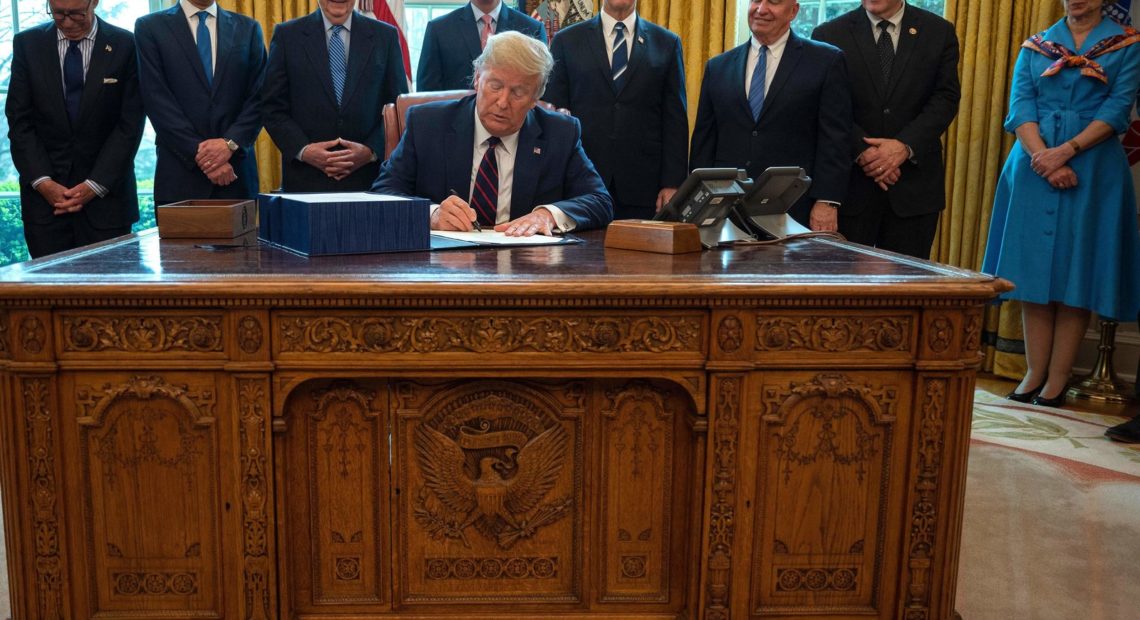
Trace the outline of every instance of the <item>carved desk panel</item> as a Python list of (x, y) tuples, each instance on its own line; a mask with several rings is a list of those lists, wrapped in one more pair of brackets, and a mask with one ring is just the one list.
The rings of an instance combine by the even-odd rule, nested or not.
[(511, 617), (558, 618), (867, 618), (929, 620), (952, 618), (972, 387), (979, 356), (982, 308), (1006, 283), (977, 274), (824, 240), (676, 256), (603, 249), (599, 232), (575, 246), (307, 259), (268, 247), (209, 249), (185, 241), (159, 240), (153, 231), (0, 270), (0, 469), (15, 618), (44, 619)]

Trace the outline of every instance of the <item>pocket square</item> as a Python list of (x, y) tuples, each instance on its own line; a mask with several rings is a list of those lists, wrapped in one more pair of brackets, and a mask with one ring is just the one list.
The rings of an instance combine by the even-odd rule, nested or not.
[(104, 78), (103, 80), (103, 84), (117, 84), (118, 82), (119, 81), (115, 78)]

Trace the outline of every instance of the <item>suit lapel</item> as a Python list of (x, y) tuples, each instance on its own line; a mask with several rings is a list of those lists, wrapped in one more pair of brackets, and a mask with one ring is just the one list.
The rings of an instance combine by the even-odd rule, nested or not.
[(546, 141), (542, 137), (542, 132), (535, 118), (537, 113), (532, 110), (527, 116), (523, 127), (520, 131), (514, 165), (510, 218), (514, 219), (525, 215), (535, 204), (534, 198), (546, 148)]
[(192, 67), (194, 72), (204, 89), (210, 88), (192, 35), (190, 31), (187, 19), (180, 6), (176, 4), (166, 14), (166, 23), (171, 35), (188, 59), (188, 64)]
[[(469, 4), (463, 7), (459, 10), (457, 23), (459, 32), (457, 34), (459, 38), (467, 50), (468, 57), (472, 59), (476, 58), (481, 54), (482, 50), (480, 43), (479, 28), (475, 21), (473, 12)], [(466, 69), (470, 72), (470, 66)]]
[(361, 81), (367, 61), (372, 57), (373, 49), (376, 44), (375, 36), (377, 33), (360, 13), (354, 13), (353, 18), (353, 27), (349, 52), (346, 81), (342, 98), (342, 103), (345, 107)]
[(795, 70), (802, 56), (803, 50), (803, 41), (791, 31), (771, 84), (765, 94), (764, 103), (758, 122), (763, 120), (771, 108), (771, 102), (777, 101), (781, 90)]
[(219, 86), (223, 81), (224, 72), (228, 65), (229, 58), (233, 49), (235, 26), (233, 17), (229, 12), (222, 10), (219, 5), (217, 12), (217, 45), (212, 92), (216, 93)]
[(606, 49), (608, 45), (601, 23), (600, 17), (596, 16), (588, 21), (584, 27), (588, 29), (586, 33), (587, 40), (594, 42), (587, 46), (590, 50), (591, 61), (595, 64), (597, 70), (603, 78), (604, 82), (608, 84), (612, 82), (612, 72)]
[(904, 11), (903, 19), (900, 25), (898, 35), (899, 39), (895, 56), (891, 66), (890, 78), (887, 84), (884, 100), (889, 99), (905, 72), (907, 63), (913, 54), (918, 38), (923, 34), (920, 25), (920, 16), (916, 10)]
[(82, 127), (86, 116), (90, 113), (90, 109), (104, 86), (102, 81), (106, 75), (108, 64), (114, 52), (114, 46), (110, 44), (110, 39), (104, 22), (100, 21), (94, 42), (89, 66), (84, 81), (84, 87), (81, 99), (78, 125)]
[(338, 106), (332, 83), (328, 59), (328, 46), (325, 36), (321, 14), (319, 10), (309, 15), (302, 27), (302, 33), (304, 37), (302, 44), (311, 63), (314, 73), (323, 87), (334, 109)]
[(859, 52), (860, 57), (865, 65), (866, 71), (881, 99), (886, 97), (886, 85), (882, 79), (878, 53), (870, 21), (864, 9), (860, 8), (849, 14), (848, 26), (850, 31), (850, 35), (854, 41)]
[(49, 88), (58, 94), (54, 97), (49, 98), (50, 112), (56, 117), (56, 122), (62, 125), (70, 124), (65, 105), (61, 64), (58, 45), (58, 33), (53, 23), (48, 23), (42, 30), (40, 48), (42, 52), (30, 60), (38, 69), (35, 73), (48, 81)]
[(472, 158), (474, 147), (474, 129), (475, 99), (471, 96), (466, 104), (458, 106), (458, 114), (449, 130), (444, 136), (445, 161), (444, 178), (447, 184), (445, 191), (455, 190), (465, 202), (470, 198), (471, 175), (474, 165)]
[(751, 76), (747, 75), (747, 62), (751, 46), (751, 40), (732, 50), (734, 55), (731, 59), (731, 74), (737, 76), (727, 86), (733, 94), (733, 99), (737, 101), (737, 106), (746, 118), (752, 120), (752, 113), (745, 89)]

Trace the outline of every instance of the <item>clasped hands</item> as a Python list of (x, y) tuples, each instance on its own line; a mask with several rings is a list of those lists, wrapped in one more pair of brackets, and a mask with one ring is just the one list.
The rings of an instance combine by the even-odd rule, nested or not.
[(1030, 165), (1032, 170), (1047, 181), (1051, 186), (1057, 189), (1067, 189), (1076, 187), (1078, 181), (1076, 173), (1067, 163), (1072, 156), (1073, 148), (1066, 143), (1055, 147), (1043, 149), (1031, 155), (1031, 161)]
[(220, 138), (204, 140), (198, 146), (195, 161), (198, 166), (214, 185), (225, 186), (234, 182), (237, 178), (232, 166), (229, 162), (233, 154), (224, 139)]
[[(453, 195), (442, 201), (431, 217), (430, 226), (432, 230), (444, 230), (470, 232), (477, 215), (474, 209), (460, 197)], [(504, 233), (508, 236), (532, 236), (536, 234), (552, 236), (557, 224), (552, 214), (547, 209), (539, 208), (524, 216), (495, 226), (495, 231)]]
[(901, 165), (909, 158), (909, 151), (906, 145), (897, 139), (864, 137), (863, 139), (869, 146), (856, 158), (856, 163), (861, 166), (864, 174), (872, 179), (883, 191), (887, 191), (891, 185), (895, 184), (901, 176)]
[(95, 193), (86, 182), (81, 182), (73, 187), (68, 188), (52, 180), (48, 179), (36, 186), (37, 190), (53, 208), (53, 215), (57, 216), (80, 211), (89, 201), (96, 197)]
[(371, 161), (373, 157), (373, 151), (368, 146), (341, 138), (331, 140), (312, 143), (306, 146), (302, 153), (302, 161), (322, 171), (329, 177), (338, 181), (343, 179)]

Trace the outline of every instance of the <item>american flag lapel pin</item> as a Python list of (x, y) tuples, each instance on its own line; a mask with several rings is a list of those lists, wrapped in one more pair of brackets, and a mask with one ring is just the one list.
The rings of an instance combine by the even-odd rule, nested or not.
[(541, 147), (534, 147), (533, 150), (533, 154), (536, 155), (541, 155), (542, 151)]
[(916, 28), (912, 27), (909, 30), (909, 34), (913, 36), (917, 35), (918, 32)]
[(108, 52), (112, 52), (112, 48), (109, 44), (105, 46), (105, 51)]

